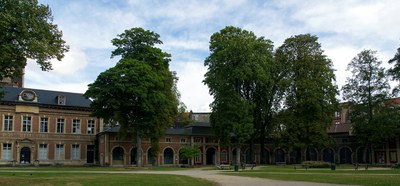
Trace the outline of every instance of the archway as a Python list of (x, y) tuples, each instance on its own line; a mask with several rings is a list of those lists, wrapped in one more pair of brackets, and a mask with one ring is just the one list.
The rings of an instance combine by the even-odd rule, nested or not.
[(332, 149), (328, 148), (324, 149), (322, 153), (323, 153), (323, 161), (328, 162), (334, 163), (335, 162), (334, 159), (334, 153)]
[(174, 154), (173, 150), (170, 148), (166, 148), (164, 151), (163, 155), (164, 157), (164, 164), (173, 164)]
[(117, 147), (113, 149), (112, 154), (112, 161), (113, 159), (112, 165), (123, 165), (124, 151), (122, 147)]
[(20, 163), (23, 164), (29, 164), (31, 160), (30, 161), (31, 157), (30, 159), (31, 153), (31, 151), (29, 147), (24, 147), (21, 149), (20, 158)]
[(131, 151), (130, 155), (131, 153), (131, 163), (132, 165), (137, 164), (136, 160), (137, 154), (137, 148), (132, 148)]
[(245, 155), (245, 163), (248, 164), (252, 164), (253, 163), (252, 159), (253, 159), (251, 155), (251, 151), (249, 147), (247, 150), (246, 148)]
[(151, 164), (151, 166), (154, 162), (154, 155), (152, 149), (153, 148), (149, 148), (147, 152), (147, 164)]
[(260, 163), (263, 164), (270, 164), (269, 153), (270, 152), (266, 149), (261, 150), (263, 151), (263, 155), (260, 160)]
[(283, 150), (281, 149), (277, 149), (275, 152), (275, 162), (285, 162), (285, 154)]
[(215, 149), (211, 147), (212, 148), (208, 148), (206, 152), (206, 165), (214, 165), (215, 163), (215, 158), (216, 160), (215, 155), (216, 151)]
[(371, 163), (370, 158), (370, 153), (368, 149), (364, 147), (360, 147), (359, 149), (358, 147), (357, 154), (357, 163)]
[(313, 148), (308, 148), (306, 152), (306, 161), (317, 161), (317, 153), (315, 149)]
[(290, 151), (290, 164), (300, 164), (302, 160), (301, 149), (299, 148), (294, 149), (291, 153)]
[(352, 156), (351, 158), (352, 153), (351, 151), (348, 147), (344, 147), (340, 150), (339, 154), (340, 158), (340, 163), (343, 164), (352, 164)]

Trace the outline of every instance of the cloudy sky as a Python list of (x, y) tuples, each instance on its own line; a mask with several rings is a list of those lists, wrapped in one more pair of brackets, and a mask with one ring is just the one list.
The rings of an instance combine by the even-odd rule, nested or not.
[(211, 35), (227, 26), (234, 26), (254, 32), (258, 36), (263, 36), (274, 42), (275, 48), (279, 47), (286, 38), (300, 34), (309, 33), (318, 36), (326, 55), (333, 61), (337, 79), (337, 85), (341, 88), (349, 74), (345, 70), (348, 63), (363, 49), (377, 50), (379, 59), (385, 63), (394, 56), (396, 50), (400, 45), (400, 2), (396, 0), (391, 1), (349, 0), (336, 0), (312, 1), (300, 0), (296, 1), (266, 0), (253, 1), (239, 0), (201, 0), (197, 1), (183, 0), (153, 0), (149, 1), (129, 0), (39, 0), (39, 3), (48, 4), (52, 10), (54, 21), (64, 33), (64, 39), (70, 47), (69, 51), (61, 62), (54, 60), (53, 65), (54, 70), (43, 73), (35, 63), (29, 63), (25, 72), (25, 87), (83, 93), (87, 90), (87, 85), (95, 80), (99, 73), (115, 65), (118, 59), (110, 59), (111, 52), (114, 48), (110, 41), (126, 29), (139, 27), (159, 33), (164, 44), (160, 48), (172, 55), (170, 69), (177, 72), (179, 79), (178, 87), (181, 93), (181, 100), (187, 105), (188, 109), (197, 112), (205, 112), (210, 110), (209, 105), (212, 101), (207, 88), (202, 82), (205, 73), (204, 60), (209, 54), (209, 39)]

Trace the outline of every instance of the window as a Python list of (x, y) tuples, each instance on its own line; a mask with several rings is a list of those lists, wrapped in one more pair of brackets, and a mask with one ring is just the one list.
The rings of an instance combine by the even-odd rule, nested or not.
[(336, 121), (335, 124), (338, 125), (341, 123), (338, 121)]
[(72, 147), (72, 160), (79, 160), (79, 159), (80, 155), (79, 157), (80, 152), (79, 145), (75, 144), (73, 144)]
[(335, 112), (335, 117), (340, 117), (340, 112), (338, 111)]
[(88, 120), (88, 124), (87, 133), (90, 134), (94, 134), (95, 122), (94, 120)]
[(3, 130), (6, 131), (12, 131), (13, 129), (13, 116), (6, 115), (8, 116), (4, 116), (4, 123), (3, 121), (4, 126)]
[(11, 160), (11, 150), (12, 144), (8, 143), (4, 143), (6, 144), (3, 144), (2, 155), (2, 160)]
[(201, 163), (201, 157), (200, 156), (196, 156), (195, 159), (195, 163)]
[(49, 132), (48, 131), (48, 118), (44, 117), (40, 118), (40, 132), (45, 133)]
[(221, 153), (221, 162), (227, 162), (227, 153), (224, 149)]
[(202, 141), (202, 139), (200, 138), (195, 138), (195, 143), (201, 143)]
[(72, 133), (79, 134), (80, 134), (80, 120), (79, 119), (75, 119), (74, 118), (73, 123)]
[(171, 142), (171, 138), (167, 137), (169, 138), (165, 138), (166, 143), (167, 142)]
[(186, 138), (181, 138), (180, 141), (182, 143), (186, 143)]
[(29, 116), (23, 116), (23, 122), (22, 131), (25, 132), (30, 132), (31, 130), (32, 118)]
[(56, 144), (55, 159), (56, 160), (62, 160), (64, 156), (64, 144)]
[(47, 144), (40, 144), (39, 147), (39, 160), (47, 160), (47, 156), (48, 152)]
[(65, 119), (61, 118), (60, 118), (58, 119), (57, 120), (56, 133), (64, 133), (64, 127)]

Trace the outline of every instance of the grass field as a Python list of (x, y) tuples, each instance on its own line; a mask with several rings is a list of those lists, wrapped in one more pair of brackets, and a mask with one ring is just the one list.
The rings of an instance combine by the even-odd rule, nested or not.
[[(0, 185), (3, 186), (8, 185), (12, 186), (29, 185), (37, 185), (56, 186), (60, 185), (77, 186), (94, 186), (98, 185), (105, 186), (135, 185), (142, 186), (155, 186), (159, 185), (174, 186), (180, 185), (199, 186), (210, 186), (215, 184), (206, 180), (194, 178), (186, 176), (154, 174), (124, 174), (125, 172), (137, 170), (132, 168), (85, 168), (35, 168), (25, 167), (23, 168), (0, 168)], [(175, 170), (178, 168), (153, 168), (152, 170), (164, 171)], [(111, 170), (113, 173), (109, 173)]]
[(384, 186), (391, 185), (400, 185), (400, 169), (385, 169), (371, 168), (368, 170), (362, 169), (356, 170), (351, 166), (338, 166), (336, 170), (324, 169), (299, 169), (295, 170), (293, 166), (269, 166), (261, 167), (260, 170), (234, 172), (232, 173), (225, 173), (231, 175), (254, 177), (291, 181), (305, 181), (309, 182), (330, 183), (342, 184), (351, 185), (380, 185)]

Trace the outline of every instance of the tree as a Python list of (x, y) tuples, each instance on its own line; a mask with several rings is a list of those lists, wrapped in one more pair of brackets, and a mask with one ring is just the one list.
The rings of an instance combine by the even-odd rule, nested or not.
[[(388, 74), (392, 77), (393, 80), (400, 81), (400, 46), (397, 50), (397, 52), (393, 58), (389, 60), (389, 64), (393, 64), (395, 65), (388, 70)], [(400, 91), (400, 84), (395, 87), (394, 92), (397, 93)]]
[(180, 158), (185, 159), (191, 160), (189, 162), (190, 165), (192, 165), (192, 162), (193, 158), (198, 157), (201, 155), (201, 151), (199, 146), (197, 145), (193, 145), (195, 146), (183, 146), (180, 150)]
[(211, 54), (205, 59), (205, 66), (209, 66), (205, 78), (204, 83), (208, 85), (211, 95), (215, 98), (211, 106), (212, 110), (210, 121), (215, 133), (225, 145), (233, 138), (237, 145), (237, 158), (236, 163), (239, 164), (240, 160), (240, 146), (245, 142), (252, 138), (254, 133), (254, 121), (256, 94), (258, 86), (263, 83), (261, 78), (267, 78), (270, 74), (265, 73), (264, 69), (266, 65), (272, 58), (272, 51), (273, 49), (272, 42), (262, 37), (255, 36), (254, 33), (234, 27), (229, 26), (212, 35), (210, 41), (210, 48)]
[[(389, 100), (390, 96), (390, 87), (385, 70), (381, 65), (383, 63), (375, 56), (377, 51), (367, 50), (362, 50), (348, 65), (347, 70), (351, 71), (352, 75), (346, 82), (342, 89), (343, 91), (343, 98), (349, 102), (350, 111), (350, 117), (353, 128), (353, 133), (359, 142), (367, 147), (365, 153), (364, 157), (367, 157), (367, 150), (371, 153), (371, 146), (378, 145), (384, 141), (394, 136), (398, 131), (398, 120), (396, 108), (391, 103)], [(369, 160), (371, 160), (371, 154), (369, 154)]]
[(55, 24), (52, 23), (53, 19), (49, 6), (38, 4), (37, 0), (1, 0), (0, 5), (0, 79), (8, 77), (17, 77), (21, 76), (23, 72), (22, 70), (26, 65), (27, 59), (34, 59), (44, 72), (45, 71), (53, 69), (49, 60), (53, 58), (60, 60), (64, 57), (64, 53), (68, 51), (68, 47), (62, 37), (62, 33)]
[(94, 83), (90, 84), (85, 96), (91, 98), (93, 101), (91, 105), (95, 110), (92, 115), (103, 118), (107, 122), (117, 122), (121, 126), (120, 130), (120, 134), (124, 136), (128, 135), (132, 135), (136, 137), (137, 149), (137, 165), (141, 166), (141, 138), (146, 137), (151, 139), (153, 152), (157, 157), (159, 138), (164, 135), (166, 128), (172, 125), (177, 111), (178, 102), (175, 86), (177, 79), (173, 73), (169, 71), (169, 54), (163, 52), (159, 49), (152, 46), (156, 43), (163, 43), (158, 39), (159, 35), (153, 32), (145, 30), (141, 28), (133, 28), (126, 31), (117, 38), (112, 40), (113, 44), (117, 46), (117, 50), (113, 51), (112, 56), (122, 55), (122, 59), (113, 67), (100, 74)]
[(285, 40), (282, 46), (277, 49), (275, 57), (278, 62), (285, 65), (288, 71), (285, 77), (286, 90), (283, 102), (285, 109), (281, 111), (281, 117), (278, 122), (280, 122), (279, 128), (283, 131), (280, 135), (281, 138), (280, 145), (288, 149), (289, 151), (295, 148), (318, 148), (326, 145), (330, 141), (326, 131), (331, 123), (333, 114), (337, 107), (337, 101), (336, 96), (338, 93), (337, 88), (334, 84), (335, 78), (332, 62), (324, 55), (317, 37), (309, 34), (304, 34), (291, 37)]

